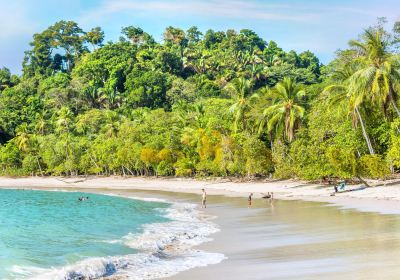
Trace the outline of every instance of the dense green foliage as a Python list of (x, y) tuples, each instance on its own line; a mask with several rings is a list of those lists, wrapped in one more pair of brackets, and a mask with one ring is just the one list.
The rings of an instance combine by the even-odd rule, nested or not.
[(180, 176), (273, 176), (280, 178), (324, 179), (365, 177), (382, 178), (400, 169), (400, 60), (397, 50), (400, 30), (398, 22), (390, 34), (379, 24), (366, 30), (359, 40), (350, 41), (349, 49), (340, 51), (329, 65), (323, 66), (310, 50), (299, 54), (294, 51), (284, 52), (274, 41), (266, 42), (251, 30), (206, 31), (205, 35), (194, 26), (186, 31), (172, 27), (165, 28), (163, 43), (159, 43), (140, 28), (131, 26), (123, 28), (120, 41), (103, 43), (104, 32), (98, 27), (86, 32), (74, 22), (60, 21), (42, 32), (34, 35), (30, 50), (26, 51), (21, 78), (12, 74), (6, 68), (0, 69), (0, 173), (11, 175), (65, 175), (102, 174)]

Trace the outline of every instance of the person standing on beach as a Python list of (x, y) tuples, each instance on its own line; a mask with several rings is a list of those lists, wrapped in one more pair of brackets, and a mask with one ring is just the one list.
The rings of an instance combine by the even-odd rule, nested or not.
[(249, 197), (248, 198), (248, 208), (250, 208), (252, 204), (252, 199), (253, 193), (250, 193)]
[(202, 208), (206, 208), (206, 197), (207, 195), (205, 189), (202, 189)]

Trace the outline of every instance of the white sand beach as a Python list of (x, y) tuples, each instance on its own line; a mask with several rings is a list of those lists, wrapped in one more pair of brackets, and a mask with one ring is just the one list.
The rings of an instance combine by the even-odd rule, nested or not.
[(400, 179), (395, 179), (383, 181), (368, 181), (372, 187), (366, 188), (362, 185), (354, 185), (346, 186), (345, 192), (338, 193), (334, 196), (331, 196), (334, 191), (332, 186), (318, 184), (314, 184), (293, 180), (255, 181), (239, 182), (228, 179), (215, 179), (205, 180), (170, 178), (115, 177), (93, 177), (24, 177), (20, 178), (0, 177), (0, 187), (5, 188), (77, 188), (119, 190), (153, 190), (184, 193), (189, 193), (200, 194), (202, 188), (206, 189), (208, 195), (222, 195), (234, 197), (247, 197), (250, 192), (253, 192), (255, 199), (262, 197), (262, 193), (273, 192), (275, 199), (290, 200), (300, 200), (326, 202), (340, 207), (357, 209), (363, 211), (379, 212), (385, 214), (400, 214)]

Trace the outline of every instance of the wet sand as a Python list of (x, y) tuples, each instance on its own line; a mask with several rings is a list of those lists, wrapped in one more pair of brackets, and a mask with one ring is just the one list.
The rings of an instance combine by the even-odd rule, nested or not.
[[(340, 208), (321, 202), (275, 200), (272, 204), (264, 200), (255, 199), (252, 207), (248, 210), (246, 199), (219, 195), (208, 196), (208, 208), (203, 212), (213, 216), (221, 231), (211, 236), (213, 240), (202, 244), (197, 248), (205, 251), (223, 253), (227, 258), (219, 264), (196, 268), (182, 272), (166, 279), (176, 280), (247, 279), (297, 279), (301, 280), (340, 279), (386, 279), (400, 279), (400, 215), (373, 213)], [(120, 194), (125, 196), (165, 198), (169, 201), (199, 203), (201, 196), (184, 193), (175, 193), (159, 191), (147, 191), (94, 189), (78, 189), (83, 191)]]
[(400, 279), (400, 215), (385, 215), (328, 207), (324, 203), (297, 201), (276, 201), (272, 204), (261, 201), (255, 201), (254, 208), (246, 209), (246, 202), (242, 199), (216, 196), (209, 199), (210, 205), (206, 212), (217, 216), (216, 223), (221, 227), (221, 231), (213, 236), (214, 240), (199, 247), (203, 250), (221, 252), (228, 258), (219, 264), (190, 270), (169, 278), (177, 280), (192, 279), (299, 279), (303, 280), (333, 279)]

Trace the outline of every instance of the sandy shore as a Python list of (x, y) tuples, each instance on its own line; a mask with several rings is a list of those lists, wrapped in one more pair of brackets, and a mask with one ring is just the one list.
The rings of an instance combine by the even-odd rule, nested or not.
[(176, 280), (230, 279), (235, 280), (249, 279), (254, 280), (287, 280), (291, 279), (306, 280), (331, 280), (354, 279), (373, 280), (377, 279), (392, 280), (399, 279), (400, 271), (400, 262), (398, 230), (399, 216), (395, 215), (384, 215), (334, 207), (326, 207), (326, 203), (298, 201), (276, 201), (272, 204), (257, 200), (251, 209), (247, 209), (245, 201), (240, 198), (227, 198), (223, 196), (212, 196), (210, 200), (210, 207), (205, 211), (218, 217), (215, 221), (222, 230), (212, 236), (213, 241), (201, 245), (199, 249), (211, 252), (223, 253), (227, 258), (219, 264), (196, 268), (182, 272), (167, 279)]
[(348, 186), (347, 191), (331, 196), (333, 192), (333, 188), (329, 186), (314, 184), (310, 184), (306, 182), (287, 180), (263, 182), (258, 181), (252, 182), (234, 182), (227, 179), (213, 180), (201, 180), (172, 178), (168, 179), (163, 178), (101, 177), (74, 178), (54, 177), (28, 177), (18, 178), (0, 177), (0, 187), (7, 188), (77, 188), (119, 190), (155, 190), (172, 192), (200, 194), (200, 189), (205, 188), (209, 195), (222, 195), (234, 197), (246, 197), (250, 192), (254, 192), (254, 198), (260, 198), (262, 193), (273, 192), (276, 199), (291, 200), (303, 200), (310, 201), (327, 202), (340, 207), (357, 209), (363, 211), (379, 212), (385, 214), (400, 214), (400, 179), (383, 181), (372, 181), (368, 182), (375, 187), (365, 188), (361, 185)]
[[(206, 189), (209, 195), (209, 207), (204, 211), (216, 217), (215, 221), (221, 229), (219, 233), (212, 235), (213, 241), (199, 245), (200, 250), (222, 253), (228, 258), (219, 264), (196, 268), (183, 272), (169, 278), (174, 280), (227, 279), (299, 279), (303, 280), (338, 279), (397, 279), (400, 274), (399, 262), (400, 242), (398, 235), (399, 216), (383, 215), (368, 212), (377, 212), (387, 214), (400, 214), (400, 186), (398, 181), (387, 181), (385, 185), (362, 189), (358, 186), (350, 186), (355, 190), (331, 196), (332, 188), (324, 186), (293, 181), (257, 182), (238, 183), (226, 180), (202, 181), (187, 179), (179, 179), (102, 177), (76, 178), (50, 177), (2, 178), (0, 180), (0, 187), (9, 188), (64, 190), (81, 190), (86, 192), (109, 193), (135, 197), (156, 197), (178, 202), (198, 203), (202, 188)], [(262, 193), (274, 192), (276, 201), (272, 204), (260, 199)], [(255, 194), (254, 207), (248, 210), (246, 197), (250, 191)], [(342, 208), (352, 208), (366, 212), (355, 211)], [(381, 182), (371, 182), (377, 185)]]
[[(211, 236), (212, 240), (197, 247), (201, 251), (223, 253), (227, 259), (217, 264), (194, 268), (164, 279), (167, 280), (182, 280), (225, 279), (240, 280), (244, 279), (259, 280), (269, 279), (280, 280), (296, 279), (301, 280), (329, 280), (354, 279), (373, 280), (377, 279), (396, 280), (400, 274), (400, 240), (398, 234), (398, 226), (400, 222), (400, 216), (363, 212), (335, 207), (326, 207), (328, 203), (310, 202), (298, 200), (276, 200), (272, 204), (261, 199), (255, 200), (252, 208), (248, 209), (246, 200), (241, 197), (229, 197), (222, 195), (213, 195), (208, 198), (209, 206), (202, 212), (215, 217), (214, 221), (221, 230)], [(117, 190), (118, 194), (129, 197), (155, 197), (174, 202), (198, 203), (198, 194), (158, 191)], [(116, 193), (115, 189), (79, 189), (86, 192)], [(110, 280), (122, 280), (111, 276)]]

